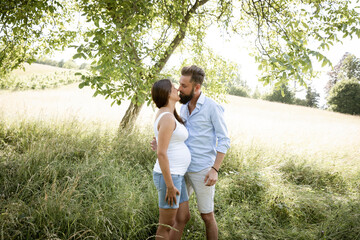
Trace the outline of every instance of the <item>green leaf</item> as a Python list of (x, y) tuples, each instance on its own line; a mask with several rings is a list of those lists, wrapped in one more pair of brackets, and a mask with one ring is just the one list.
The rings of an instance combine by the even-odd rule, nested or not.
[(323, 60), (321, 67), (325, 67), (327, 63), (327, 61), (325, 60)]
[(87, 83), (83, 82), (79, 84), (79, 88), (82, 89), (86, 84)]
[(303, 26), (307, 29), (309, 29), (309, 26), (303, 21), (301, 22)]

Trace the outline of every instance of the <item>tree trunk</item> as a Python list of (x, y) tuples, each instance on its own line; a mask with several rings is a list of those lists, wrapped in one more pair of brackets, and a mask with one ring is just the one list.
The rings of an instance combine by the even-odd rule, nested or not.
[(124, 116), (121, 121), (119, 128), (119, 131), (126, 129), (133, 129), (134, 126), (137, 118), (144, 104), (141, 104), (140, 106), (131, 102)]

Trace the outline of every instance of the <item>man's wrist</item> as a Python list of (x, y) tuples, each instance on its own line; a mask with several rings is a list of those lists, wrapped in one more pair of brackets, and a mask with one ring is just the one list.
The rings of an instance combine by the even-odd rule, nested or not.
[(210, 168), (214, 169), (218, 174), (219, 172), (220, 171), (213, 166)]

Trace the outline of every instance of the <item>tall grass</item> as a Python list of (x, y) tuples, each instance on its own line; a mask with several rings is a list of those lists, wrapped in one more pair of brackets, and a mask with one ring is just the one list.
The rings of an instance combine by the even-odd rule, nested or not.
[[(0, 239), (154, 239), (158, 217), (157, 194), (152, 182), (152, 169), (156, 156), (149, 148), (149, 142), (152, 137), (152, 130), (117, 133), (115, 129), (105, 129), (95, 124), (85, 124), (76, 120), (47, 122), (38, 120), (24, 120), (12, 121), (0, 119)], [(297, 155), (284, 151), (275, 151), (255, 143), (244, 144), (231, 147), (226, 157), (220, 173), (215, 202), (215, 212), (218, 223), (220, 239), (360, 239), (360, 172), (357, 159), (343, 159), (347, 156), (329, 155), (323, 156)], [(195, 197), (191, 196), (190, 203), (192, 217), (184, 232), (183, 239), (204, 239), (204, 227), (196, 208)]]
[(99, 131), (93, 128), (88, 128), (75, 121), (64, 123), (51, 124), (44, 122), (34, 122), (28, 123), (24, 121), (15, 124), (1, 121), (0, 132), (1, 164), (0, 168), (1, 210), (1, 239), (82, 239), (86, 238), (105, 239), (145, 239), (150, 236), (156, 227), (153, 223), (157, 222), (156, 194), (152, 185), (150, 163), (145, 162), (154, 159), (154, 155), (148, 148), (148, 143), (143, 139), (137, 137), (136, 133), (119, 136), (109, 132)]

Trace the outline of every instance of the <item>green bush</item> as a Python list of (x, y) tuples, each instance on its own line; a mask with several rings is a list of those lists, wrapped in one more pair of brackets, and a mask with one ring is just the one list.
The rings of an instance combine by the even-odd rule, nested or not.
[[(283, 85), (281, 88), (277, 89), (278, 88), (273, 88), (272, 92), (269, 93), (264, 95), (262, 98), (265, 100), (269, 101), (285, 103), (290, 104), (294, 104), (295, 100), (295, 93), (290, 90), (287, 85)], [(284, 92), (284, 96), (283, 94)]]
[(353, 79), (351, 80), (344, 80), (337, 82), (334, 86), (330, 91), (328, 98), (328, 103), (331, 110), (342, 113), (353, 114), (360, 114), (360, 84), (358, 80)]
[(294, 103), (295, 105), (306, 106), (307, 106), (307, 101), (304, 99), (295, 98)]
[(228, 90), (228, 92), (231, 96), (232, 95), (243, 97), (249, 97), (249, 92), (245, 87), (239, 86), (230, 86)]

